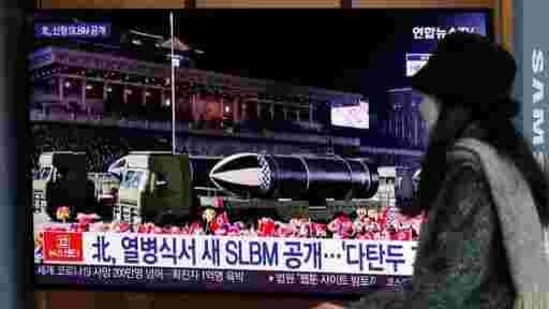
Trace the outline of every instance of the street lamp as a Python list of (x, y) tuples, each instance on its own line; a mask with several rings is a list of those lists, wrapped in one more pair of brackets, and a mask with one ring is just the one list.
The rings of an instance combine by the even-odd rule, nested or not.
[(146, 42), (152, 40), (156, 42), (154, 45), (156, 48), (169, 50), (166, 56), (169, 60), (170, 64), (171, 78), (166, 80), (165, 87), (169, 84), (171, 85), (171, 93), (170, 98), (160, 103), (171, 107), (172, 119), (172, 153), (177, 153), (176, 126), (176, 100), (175, 96), (176, 90), (176, 69), (189, 60), (183, 53), (191, 52), (197, 55), (203, 55), (204, 51), (193, 48), (177, 39), (174, 34), (175, 22), (174, 12), (170, 12), (169, 16), (170, 36), (168, 40), (163, 36), (153, 34), (135, 30), (133, 29), (128, 31), (130, 38), (130, 44), (137, 46), (144, 46)]
[(172, 111), (172, 151), (174, 154), (177, 152), (176, 129), (176, 105), (175, 92), (176, 78), (175, 70), (180, 66), (181, 62), (184, 58), (180, 55), (175, 55), (175, 48), (180, 52), (186, 52), (191, 51), (191, 48), (182, 42), (176, 39), (174, 35), (175, 22), (174, 19), (174, 13), (170, 11), (170, 18), (169, 16), (170, 26), (170, 40), (169, 40), (159, 45), (162, 48), (170, 48), (170, 52), (169, 56), (171, 69), (171, 100), (170, 100)]

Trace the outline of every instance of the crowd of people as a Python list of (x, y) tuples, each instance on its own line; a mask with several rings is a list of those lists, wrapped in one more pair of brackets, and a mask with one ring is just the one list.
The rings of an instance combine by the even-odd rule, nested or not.
[[(41, 153), (51, 151), (77, 151), (84, 152), (87, 157), (87, 171), (92, 172), (106, 172), (109, 165), (119, 158), (134, 150), (161, 151), (172, 151), (171, 134), (167, 132), (154, 133), (149, 131), (137, 129), (127, 129), (93, 126), (77, 126), (73, 124), (35, 124), (31, 126), (30, 136), (33, 149), (30, 160), (33, 164), (34, 169), (38, 168), (38, 160)], [(177, 148), (179, 152), (194, 155), (202, 155), (213, 156), (228, 155), (240, 152), (297, 153), (317, 154), (326, 153), (327, 149), (321, 145), (314, 145), (283, 143), (273, 143), (264, 141), (228, 139), (209, 137), (186, 136), (178, 139)]]
[(74, 151), (85, 152), (87, 159), (87, 167), (89, 172), (103, 172), (107, 170), (109, 164), (110, 164), (131, 150), (166, 150), (170, 149), (170, 145), (165, 141), (160, 138), (150, 137), (139, 134), (124, 134), (118, 129), (103, 129), (99, 127), (77, 127), (73, 125), (36, 125), (31, 126), (31, 143), (33, 148), (31, 162), (33, 162), (33, 168), (37, 168), (39, 157), (41, 153), (51, 151)]

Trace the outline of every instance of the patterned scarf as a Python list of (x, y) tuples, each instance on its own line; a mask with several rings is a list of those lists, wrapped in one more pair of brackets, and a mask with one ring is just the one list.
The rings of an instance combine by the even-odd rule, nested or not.
[(536, 309), (549, 308), (549, 234), (547, 229), (542, 226), (537, 213), (535, 202), (527, 183), (519, 171), (511, 161), (497, 152), (493, 147), (476, 139), (468, 138), (459, 140), (456, 144), (456, 151), (463, 151), (475, 154), (479, 159), (491, 190), (503, 236), (505, 248), (510, 265), (511, 275), (516, 289), (517, 295), (514, 305), (515, 309)]

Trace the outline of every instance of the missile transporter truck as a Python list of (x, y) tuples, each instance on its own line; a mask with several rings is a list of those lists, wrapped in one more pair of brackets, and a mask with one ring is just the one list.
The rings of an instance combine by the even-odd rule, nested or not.
[(216, 157), (201, 157), (165, 152), (131, 152), (109, 166), (109, 173), (121, 178), (117, 204), (114, 210), (114, 219), (134, 225), (147, 222), (153, 222), (159, 225), (176, 225), (200, 214), (201, 207), (208, 205), (208, 191), (216, 198), (222, 197), (225, 202), (230, 217), (239, 219), (273, 213), (282, 218), (288, 218), (292, 213), (304, 211), (317, 213), (314, 217), (330, 218), (339, 207), (352, 206), (356, 203), (360, 204), (374, 195), (378, 188), (378, 176), (376, 166), (366, 159), (333, 157), (272, 155), (249, 153), (239, 153), (224, 158)]

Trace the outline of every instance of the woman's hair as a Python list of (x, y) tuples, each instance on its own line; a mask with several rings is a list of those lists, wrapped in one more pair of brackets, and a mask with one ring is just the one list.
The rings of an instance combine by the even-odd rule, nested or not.
[(493, 104), (464, 104), (450, 98), (439, 98), (442, 103), (439, 118), (431, 132), (429, 145), (422, 164), (422, 170), (415, 201), (411, 207), (402, 209), (403, 213), (410, 215), (417, 215), (422, 211), (426, 211), (430, 208), (438, 194), (446, 173), (446, 153), (467, 128), (474, 124), (479, 130), (480, 134), (476, 137), (490, 144), (503, 154), (508, 155), (522, 174), (529, 186), (533, 195), (541, 222), (545, 225), (549, 224), (549, 209), (548, 184), (547, 179), (534, 157), (533, 153), (527, 142), (513, 124), (511, 118), (518, 113), (518, 103), (508, 98), (495, 100)]

